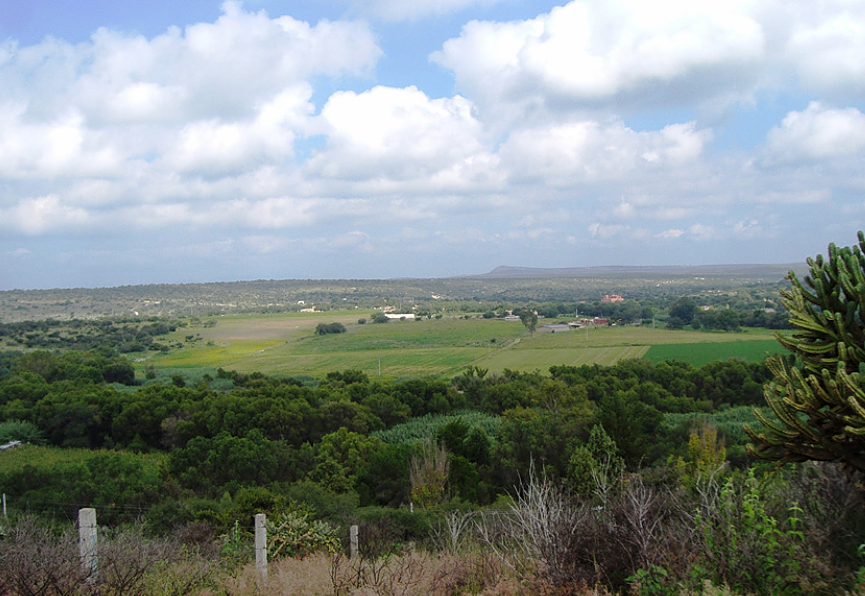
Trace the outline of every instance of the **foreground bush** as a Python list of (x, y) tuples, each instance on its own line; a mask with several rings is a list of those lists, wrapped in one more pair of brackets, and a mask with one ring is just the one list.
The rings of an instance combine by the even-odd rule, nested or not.
[(84, 568), (79, 557), (77, 534), (70, 530), (56, 533), (40, 525), (32, 518), (22, 518), (9, 527), (0, 540), (0, 594), (35, 596), (71, 596), (89, 594), (112, 596), (141, 596), (159, 594), (178, 596), (198, 593), (203, 589), (216, 585), (219, 568), (215, 559), (205, 557), (199, 551), (185, 547), (179, 540), (146, 539), (138, 528), (128, 529), (99, 539), (98, 569)]
[[(610, 483), (601, 474), (595, 473), (596, 490), (593, 496), (576, 498), (547, 478), (532, 477), (518, 489), (509, 507), (454, 515), (440, 533), (444, 544), (463, 545), (473, 543), (492, 553), (537, 593), (580, 594), (599, 587), (616, 593), (663, 594), (703, 594), (707, 586), (726, 586), (730, 593), (753, 595), (798, 594), (835, 594), (860, 588), (864, 570), (854, 556), (863, 549), (854, 544), (853, 536), (863, 540), (863, 494), (849, 475), (839, 474), (834, 465), (814, 465), (794, 479), (780, 478), (778, 474), (759, 476), (752, 471), (725, 475), (722, 468), (697, 478), (689, 491), (674, 476), (626, 475)], [(837, 528), (838, 545), (830, 546), (828, 517), (846, 522)], [(816, 505), (842, 494), (848, 497), (831, 499), (837, 507), (830, 517)], [(815, 501), (813, 493), (822, 495), (825, 501)]]
[(589, 471), (595, 490), (576, 494), (545, 476), (532, 475), (516, 489), (511, 500), (478, 511), (453, 505), (451, 510), (356, 509), (352, 523), (360, 525), (360, 552), (349, 559), (337, 537), (346, 527), (319, 522), (303, 512), (274, 517), (269, 537), (271, 558), (267, 584), (261, 584), (252, 562), (252, 536), (238, 523), (220, 539), (200, 521), (169, 537), (148, 540), (138, 528), (104, 532), (99, 541), (99, 573), (94, 577), (81, 568), (74, 534), (52, 531), (24, 517), (0, 533), (0, 594), (54, 595), (103, 594), (205, 594), (402, 595), (455, 596), (463, 594), (573, 596), (588, 594), (730, 594), (745, 595), (861, 593), (864, 576), (860, 545), (865, 534), (865, 511), (860, 481), (830, 464), (811, 464), (785, 473), (727, 472), (723, 466), (682, 479), (680, 468), (616, 475), (597, 461)]

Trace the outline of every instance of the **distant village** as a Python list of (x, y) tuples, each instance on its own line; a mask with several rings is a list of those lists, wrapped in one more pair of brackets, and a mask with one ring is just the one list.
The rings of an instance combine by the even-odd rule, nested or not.
[[(613, 323), (607, 318), (601, 317), (579, 317), (575, 312), (575, 320), (570, 322), (545, 325), (538, 327), (537, 332), (565, 332), (575, 329), (579, 329), (589, 326), (608, 326)], [(389, 320), (416, 320), (415, 313), (396, 312), (396, 307), (390, 306), (385, 306), (380, 309)], [(600, 303), (615, 303), (624, 302), (625, 298), (618, 294), (607, 294), (601, 299)], [(298, 312), (305, 313), (321, 312), (314, 307), (307, 307), (304, 300), (298, 300), (297, 305), (302, 307)], [(520, 322), (521, 318), (512, 311), (508, 311), (502, 320), (512, 322)]]
[[(609, 319), (602, 317), (582, 317), (576, 316), (575, 320), (565, 323), (557, 323), (538, 327), (539, 332), (553, 333), (581, 329), (588, 326), (605, 326), (613, 324)], [(395, 306), (385, 306), (380, 309), (389, 320), (412, 321), (417, 318), (415, 313), (398, 312)], [(610, 304), (626, 301), (620, 294), (607, 294), (601, 299), (601, 303)], [(321, 312), (314, 306), (306, 306), (306, 301), (298, 300), (297, 305), (301, 307), (300, 312), (310, 313)], [(501, 320), (521, 322), (520, 317), (509, 311)]]

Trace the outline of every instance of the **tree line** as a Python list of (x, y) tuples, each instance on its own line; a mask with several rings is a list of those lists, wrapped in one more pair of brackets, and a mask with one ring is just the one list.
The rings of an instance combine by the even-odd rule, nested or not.
[[(451, 470), (447, 485), (452, 496), (474, 504), (488, 504), (507, 493), (532, 464), (542, 466), (549, 477), (575, 483), (573, 458), (596, 427), (602, 427), (629, 470), (664, 463), (671, 454), (685, 454), (694, 417), (719, 418), (761, 404), (763, 384), (772, 376), (764, 364), (730, 360), (697, 368), (682, 362), (625, 361), (615, 366), (555, 366), (547, 374), (507, 371), (495, 375), (474, 366), (450, 381), (437, 379), (375, 380), (356, 370), (333, 372), (320, 380), (221, 371), (194, 386), (153, 383), (132, 389), (135, 369), (122, 357), (107, 357), (97, 352), (2, 352), (0, 364), (0, 439), (24, 438), (52, 446), (167, 454), (164, 482), (203, 497), (214, 497), (243, 488), (311, 481), (340, 493), (354, 492), (364, 505), (399, 505), (411, 501), (410, 462), (419, 455), (420, 444), (388, 442), (378, 437), (381, 432), (429, 415), (442, 416), (446, 423), (427, 438), (446, 447)], [(721, 434), (736, 465), (747, 465), (742, 434)], [(22, 476), (0, 479), (20, 492), (48, 490), (49, 484)], [(495, 431), (466, 423), (472, 410), (501, 420)]]
[[(254, 513), (302, 512), (340, 527), (354, 522), (390, 541), (428, 541), (454, 515), (494, 520), (502, 504), (531, 497), (531, 491), (543, 490), (549, 506), (571, 508), (580, 536), (557, 524), (539, 546), (549, 551), (557, 582), (603, 581), (610, 589), (622, 589), (641, 572), (641, 581), (681, 586), (700, 577), (699, 566), (711, 563), (713, 581), (734, 583), (744, 592), (777, 593), (794, 565), (803, 574), (814, 574), (819, 552), (821, 573), (833, 573), (837, 585), (849, 585), (858, 537), (865, 528), (860, 496), (847, 490), (856, 480), (825, 469), (805, 469), (776, 473), (772, 464), (757, 464), (746, 452), (742, 422), (757, 423), (751, 412), (762, 403), (762, 388), (773, 376), (765, 364), (731, 360), (695, 367), (684, 362), (631, 360), (612, 366), (554, 366), (546, 374), (508, 371), (496, 375), (474, 365), (455, 378), (381, 381), (355, 370), (332, 372), (318, 380), (221, 371), (192, 386), (154, 383), (137, 387), (106, 380), (106, 371), (127, 361), (95, 352), (4, 352), (0, 358), (0, 441), (16, 437), (35, 443), (92, 450), (83, 459), (0, 470), (0, 485), (19, 509), (70, 518), (81, 505), (99, 507), (101, 523), (116, 525), (143, 519), (145, 533), (166, 537), (185, 527), (210, 536), (229, 533), (237, 520), (251, 520)], [(740, 571), (721, 563), (727, 556), (752, 564), (731, 545), (747, 544), (763, 571)], [(652, 539), (631, 522), (639, 518), (665, 530)], [(575, 559), (558, 554), (558, 540), (577, 541), (568, 547)], [(689, 540), (696, 551), (678, 555), (676, 540)], [(797, 520), (806, 525), (807, 541), (795, 538)], [(408, 426), (424, 427), (410, 439), (400, 438)], [(790, 517), (791, 498), (803, 510)], [(579, 561), (588, 554), (596, 558), (590, 567)], [(784, 530), (766, 536), (775, 523)], [(754, 517), (741, 517), (748, 506)]]
[(0, 323), (0, 340), (10, 347), (24, 349), (79, 350), (79, 351), (96, 350), (121, 353), (140, 352), (148, 350), (167, 350), (169, 346), (155, 340), (174, 331), (184, 324), (176, 320), (168, 320), (152, 317), (145, 319), (112, 318), (96, 319), (73, 319), (66, 321), (54, 319)]

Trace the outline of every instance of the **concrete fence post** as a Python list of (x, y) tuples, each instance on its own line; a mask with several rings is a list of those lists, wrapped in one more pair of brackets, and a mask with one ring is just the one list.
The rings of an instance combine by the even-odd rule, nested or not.
[(95, 578), (97, 574), (98, 557), (97, 554), (97, 533), (96, 510), (92, 508), (84, 508), (79, 510), (79, 555), (81, 560), (82, 568), (88, 578)]
[(267, 581), (267, 539), (266, 518), (266, 514), (255, 514), (255, 558), (257, 570), (262, 581)]
[(352, 525), (349, 530), (350, 538), (350, 556), (352, 559), (356, 557), (358, 553), (358, 525)]

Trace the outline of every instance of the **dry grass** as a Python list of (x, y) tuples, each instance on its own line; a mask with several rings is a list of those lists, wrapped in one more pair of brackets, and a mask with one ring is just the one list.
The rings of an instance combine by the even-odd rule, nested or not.
[[(570, 586), (554, 588), (544, 577), (539, 576), (520, 582), (502, 563), (489, 553), (450, 555), (442, 553), (434, 554), (413, 551), (405, 554), (376, 560), (350, 560), (340, 555), (319, 554), (300, 559), (285, 559), (270, 563), (267, 581), (262, 582), (254, 565), (247, 566), (241, 573), (224, 584), (215, 593), (233, 596), (612, 596), (603, 586)], [(707, 579), (698, 593), (702, 596), (733, 596), (730, 588), (715, 586)], [(641, 588), (635, 584), (629, 593), (638, 594)], [(695, 596), (690, 591), (682, 591), (680, 596)]]
[(223, 592), (232, 596), (294, 596), (454, 596), (458, 595), (495, 596), (526, 596), (537, 592), (522, 585), (494, 557), (479, 554), (457, 556), (411, 551), (402, 554), (373, 559), (360, 557), (351, 559), (339, 554), (333, 555), (319, 554), (301, 559), (285, 559), (269, 563), (267, 581), (262, 581), (254, 565), (247, 566), (236, 577), (226, 581)]
[[(254, 563), (239, 569), (226, 567), (206, 552), (182, 548), (179, 542), (145, 540), (138, 531), (124, 532), (103, 543), (98, 576), (88, 578), (80, 563), (75, 537), (71, 531), (57, 537), (30, 522), (16, 524), (0, 542), (0, 594), (14, 596), (396, 596), (610, 596), (602, 585), (589, 586), (575, 582), (580, 580), (556, 581), (551, 575), (536, 571), (544, 565), (533, 565), (531, 556), (518, 579), (512, 559), (495, 555), (494, 549), (460, 548), (457, 553), (429, 552), (411, 549), (398, 554), (349, 558), (341, 554), (315, 554), (302, 559), (281, 559), (270, 563), (266, 580), (260, 577)], [(653, 586), (631, 584), (622, 588), (621, 594), (696, 594), (669, 586), (661, 592)], [(730, 589), (715, 587), (707, 580), (698, 592), (702, 596), (732, 596)], [(864, 594), (857, 587), (851, 594)]]
[[(236, 576), (224, 582), (214, 593), (231, 596), (612, 596), (603, 586), (571, 586), (555, 588), (541, 575), (521, 582), (503, 563), (490, 553), (432, 554), (416, 551), (401, 555), (371, 560), (356, 559), (352, 561), (341, 555), (316, 554), (302, 559), (284, 559), (269, 563), (267, 580), (263, 582), (254, 565), (248, 565)], [(731, 596), (732, 592), (727, 587), (717, 587), (707, 580), (702, 586), (701, 596)], [(681, 592), (682, 596), (693, 596), (687, 592)], [(636, 594), (640, 588), (634, 586)]]
[(225, 593), (234, 596), (257, 594), (262, 596), (275, 595), (321, 596), (333, 594), (330, 577), (330, 559), (328, 555), (319, 554), (301, 559), (284, 559), (272, 562), (268, 566), (267, 582), (262, 582), (258, 572), (254, 565), (247, 565), (236, 577), (227, 579), (224, 586)]

